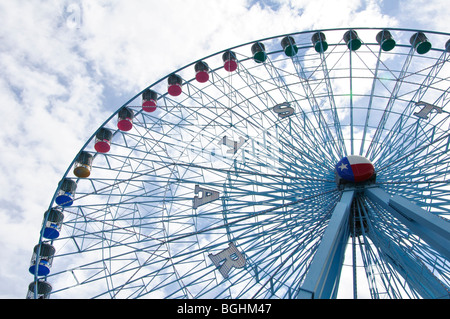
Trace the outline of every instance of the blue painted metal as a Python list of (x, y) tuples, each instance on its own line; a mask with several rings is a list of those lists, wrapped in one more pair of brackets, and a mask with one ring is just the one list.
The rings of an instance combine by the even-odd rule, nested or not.
[[(448, 105), (450, 101), (448, 52), (435, 41), (446, 43), (450, 34), (433, 32), (433, 48), (425, 55), (416, 55), (409, 42), (409, 36), (418, 30), (392, 29), (397, 47), (386, 54), (374, 39), (380, 28), (357, 28), (363, 44), (358, 51), (349, 51), (341, 37), (346, 29), (324, 29), (329, 46), (326, 52), (316, 53), (311, 42), (312, 31), (291, 34), (298, 46), (298, 54), (291, 57), (285, 55), (280, 45), (281, 36), (259, 40), (266, 48), (267, 60), (256, 64), (250, 51), (254, 41), (231, 48), (238, 56), (238, 70), (224, 73), (221, 55), (225, 50), (201, 59), (210, 66), (208, 83), (200, 83), (195, 80), (194, 62), (173, 72), (183, 77), (183, 93), (176, 98), (167, 94), (166, 77), (148, 86), (159, 95), (157, 111), (150, 113), (142, 111), (139, 93), (124, 105), (134, 111), (133, 129), (128, 132), (118, 131), (116, 120), (118, 109), (101, 125), (114, 132), (110, 153), (98, 154), (92, 150), (93, 134), (81, 150), (95, 153), (91, 176), (77, 180), (79, 186), (73, 206), (64, 208), (65, 221), (60, 236), (52, 242), (58, 252), (48, 279), (34, 275), (34, 282), (43, 279), (51, 283), (66, 282), (67, 286), (53, 285), (52, 295), (73, 297), (72, 286), (92, 297), (135, 298), (293, 298), (308, 292), (316, 298), (337, 298), (340, 271), (346, 271), (342, 257), (347, 238), (352, 235), (353, 255), (348, 261), (354, 273), (354, 296), (366, 296), (363, 281), (367, 281), (371, 298), (440, 298), (450, 289), (450, 267), (447, 248), (439, 244), (449, 231), (434, 219), (450, 217), (449, 175), (450, 171)], [(334, 179), (334, 165), (344, 156), (355, 150), (375, 164), (376, 184), (347, 185), (338, 188)], [(373, 185), (391, 195), (400, 195), (438, 218), (420, 219), (416, 207), (412, 209), (396, 197), (388, 200), (417, 221), (399, 220), (368, 195)], [(225, 279), (207, 256), (225, 250), (232, 242), (245, 257), (244, 268), (233, 267)], [(219, 199), (192, 208), (196, 186), (220, 192)], [(428, 118), (418, 118), (416, 104), (420, 100), (439, 107), (443, 113), (430, 112)], [(291, 109), (280, 118), (276, 105)], [(72, 163), (63, 177), (71, 177)], [(424, 240), (430, 241), (437, 249), (432, 249)], [(347, 197), (354, 192), (353, 201)]]
[(341, 200), (337, 203), (317, 251), (310, 266), (304, 282), (297, 296), (300, 299), (328, 299), (336, 297), (339, 284), (339, 279), (346, 246), (350, 234), (349, 223), (349, 215), (354, 196), (354, 191), (346, 191), (342, 193)]
[(397, 195), (391, 196), (379, 188), (370, 188), (366, 190), (367, 196), (381, 205), (390, 212), (417, 235), (431, 245), (437, 251), (443, 254), (446, 258), (450, 260), (450, 222), (432, 214), (415, 205), (409, 201)]

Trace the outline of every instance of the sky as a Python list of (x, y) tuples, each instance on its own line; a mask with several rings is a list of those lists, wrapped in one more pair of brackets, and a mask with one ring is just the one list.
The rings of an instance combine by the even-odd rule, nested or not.
[(25, 298), (28, 285), (32, 278), (28, 271), (32, 250), (38, 239), (44, 212), (48, 207), (58, 184), (75, 156), (100, 125), (118, 108), (144, 88), (173, 71), (203, 57), (236, 45), (268, 37), (295, 32), (338, 27), (394, 27), (449, 32), (448, 20), (450, 9), (446, 0), (279, 0), (250, 1), (244, 0), (126, 0), (0, 0), (0, 108), (3, 119), (0, 134), (0, 298)]

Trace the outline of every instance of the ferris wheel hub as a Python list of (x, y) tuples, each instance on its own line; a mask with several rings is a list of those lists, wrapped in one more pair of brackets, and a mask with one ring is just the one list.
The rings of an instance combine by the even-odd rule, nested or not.
[(370, 181), (374, 179), (375, 175), (375, 171), (374, 166), (371, 161), (366, 158), (362, 156), (356, 155), (351, 155), (344, 157), (337, 163), (335, 167), (336, 175), (338, 180), (338, 184), (347, 183), (361, 183)]

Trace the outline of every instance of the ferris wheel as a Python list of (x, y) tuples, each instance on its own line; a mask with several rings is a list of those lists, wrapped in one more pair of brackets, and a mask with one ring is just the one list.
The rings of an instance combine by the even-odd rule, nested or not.
[(350, 290), (352, 297), (360, 298), (365, 294), (372, 298), (450, 298), (450, 155), (450, 117), (448, 112), (450, 97), (450, 34), (420, 30), (357, 28), (301, 32), (263, 39), (231, 48), (206, 57), (175, 71), (140, 92), (110, 116), (81, 149), (65, 173), (45, 214), (38, 242), (33, 251), (29, 271), (31, 275), (27, 298), (335, 298), (343, 288)]

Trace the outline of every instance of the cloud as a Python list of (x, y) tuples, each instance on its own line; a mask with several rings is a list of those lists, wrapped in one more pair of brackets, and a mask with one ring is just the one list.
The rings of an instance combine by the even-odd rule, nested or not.
[[(40, 2), (14, 1), (0, 4), (0, 15), (3, 25), (0, 34), (2, 40), (0, 50), (0, 93), (2, 104), (1, 108), (4, 119), (0, 136), (1, 165), (0, 170), (0, 217), (2, 221), (0, 236), (0, 244), (3, 249), (0, 257), (5, 268), (17, 270), (1, 276), (4, 287), (14, 287), (0, 292), (0, 296), (24, 297), (26, 288), (25, 279), (32, 248), (39, 238), (39, 230), (43, 215), (64, 172), (79, 149), (106, 117), (106, 113), (102, 113), (102, 86), (94, 75), (89, 74), (86, 62), (74, 49), (77, 40), (72, 36), (72, 30), (65, 28), (62, 8), (57, 1), (44, 1)], [(22, 288), (16, 288), (14, 281), (21, 282)]]
[(350, 25), (367, 26), (378, 26), (381, 20), (385, 26), (396, 25), (395, 18), (381, 14), (379, 4), (375, 1), (285, 1), (264, 3), (259, 1), (231, 0), (208, 1), (188, 0), (172, 0), (169, 6), (166, 2), (136, 1), (132, 2), (114, 1), (87, 1), (82, 3), (82, 18), (77, 31), (82, 42), (79, 47), (85, 57), (93, 63), (93, 69), (112, 85), (128, 90), (137, 90), (149, 84), (149, 79), (158, 79), (166, 75), (171, 70), (175, 70), (202, 57), (227, 48), (257, 39), (298, 31), (319, 28), (345, 27)]
[(402, 14), (400, 17), (400, 21), (402, 24), (409, 25), (414, 28), (444, 32), (450, 32), (446, 17), (450, 16), (450, 8), (447, 1), (443, 0), (435, 0), (431, 1), (421, 0), (412, 0), (410, 1), (402, 0), (398, 2), (401, 9)]

